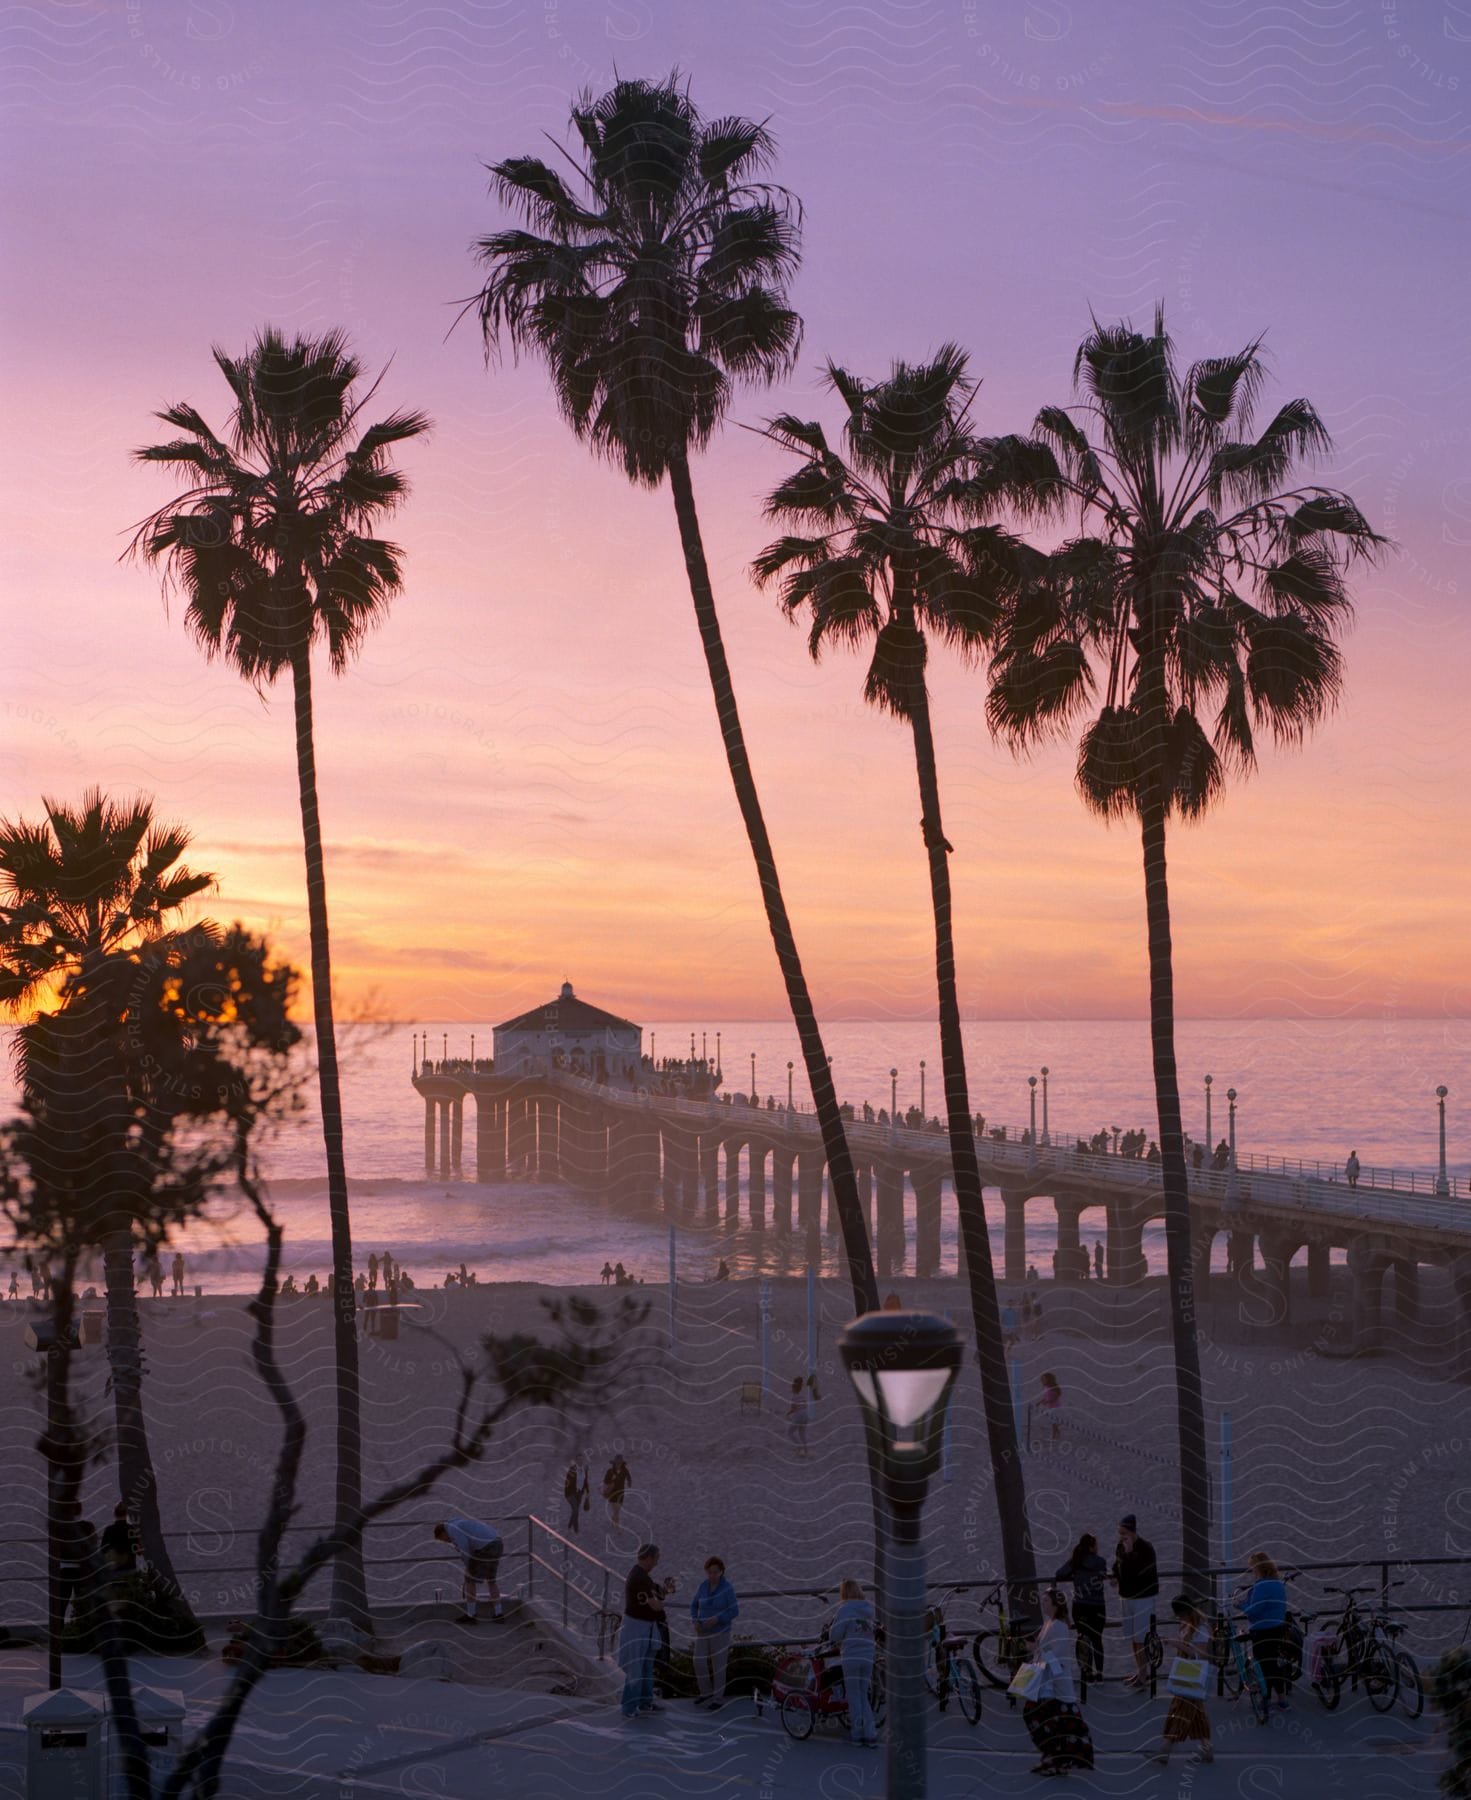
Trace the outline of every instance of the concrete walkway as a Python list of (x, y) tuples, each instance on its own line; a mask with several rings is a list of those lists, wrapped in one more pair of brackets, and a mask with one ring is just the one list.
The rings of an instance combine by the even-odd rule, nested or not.
[[(734, 1701), (716, 1716), (673, 1702), (661, 1716), (627, 1723), (606, 1703), (525, 1691), (497, 1691), (341, 1671), (288, 1671), (266, 1677), (235, 1736), (224, 1788), (228, 1800), (337, 1800), (418, 1794), (465, 1800), (501, 1793), (523, 1800), (588, 1800), (589, 1796), (650, 1800), (709, 1794), (765, 1800), (875, 1800), (884, 1793), (884, 1752), (854, 1750), (822, 1724), (807, 1742), (792, 1742), (770, 1711), (758, 1717), (750, 1701)], [(1428, 1718), (1379, 1717), (1361, 1698), (1349, 1698), (1330, 1716), (1304, 1688), (1290, 1710), (1258, 1728), (1240, 1704), (1211, 1703), (1217, 1762), (1202, 1768), (1178, 1755), (1166, 1770), (1148, 1761), (1167, 1702), (1106, 1690), (1096, 1692), (1087, 1710), (1099, 1761), (1093, 1774), (1070, 1776), (1071, 1786), (1106, 1796), (1259, 1796), (1263, 1800), (1410, 1800), (1434, 1794), (1445, 1745)], [(980, 1726), (931, 1712), (931, 1800), (1034, 1792), (1041, 1781), (1029, 1772), (1035, 1757), (1020, 1718), (1003, 1696), (986, 1693)], [(0, 1796), (24, 1793), (24, 1749), (19, 1730), (21, 1699), (44, 1681), (44, 1663), (33, 1651), (0, 1652)], [(219, 1660), (137, 1659), (138, 1679), (184, 1692), (190, 1727), (200, 1724), (228, 1679)], [(100, 1670), (92, 1658), (66, 1661), (65, 1678), (70, 1685), (101, 1688)]]

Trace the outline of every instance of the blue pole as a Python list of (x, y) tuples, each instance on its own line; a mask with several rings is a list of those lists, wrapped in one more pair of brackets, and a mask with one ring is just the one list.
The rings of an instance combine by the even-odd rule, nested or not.
[[(1232, 1424), (1230, 1412), (1223, 1411), (1220, 1420), (1221, 1558), (1223, 1569), (1229, 1571), (1233, 1561), (1232, 1530)], [(1229, 1573), (1222, 1576), (1224, 1598), (1229, 1596)]]
[(806, 1289), (807, 1297), (807, 1361), (809, 1374), (814, 1373), (816, 1368), (818, 1336), (817, 1313), (817, 1272), (814, 1265), (808, 1264)]
[(769, 1280), (763, 1279), (760, 1284), (759, 1293), (761, 1370), (761, 1391), (763, 1408), (770, 1389), (770, 1322), (771, 1292)]
[(669, 1340), (671, 1351), (676, 1347), (676, 1227), (672, 1224), (669, 1228), (668, 1253), (668, 1296), (669, 1318)]
[(1011, 1391), (1017, 1437), (1019, 1442), (1023, 1441), (1025, 1432), (1022, 1391), (1021, 1366), (1019, 1357), (1013, 1357), (1010, 1362)]

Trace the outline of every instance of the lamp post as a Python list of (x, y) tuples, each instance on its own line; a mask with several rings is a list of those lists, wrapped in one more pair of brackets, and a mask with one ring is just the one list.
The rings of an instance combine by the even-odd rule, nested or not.
[[(708, 1065), (707, 1040), (707, 1035), (703, 1030), (701, 1033), (701, 1060)], [(692, 1053), (693, 1051), (693, 1033), (692, 1035)]]
[(716, 1072), (717, 1080), (721, 1079), (723, 1074), (723, 1067), (721, 1053), (721, 1032), (717, 1030), (716, 1037), (717, 1043)]
[(1048, 1083), (1049, 1069), (1045, 1064), (1041, 1068), (1042, 1114), (1042, 1143), (1050, 1146), (1050, 1138), (1048, 1104)]
[(657, 1069), (656, 1050), (656, 1032), (651, 1030), (650, 1037), (650, 1062), (653, 1067)]
[(1448, 1198), (1450, 1192), (1447, 1167), (1446, 1138), (1446, 1099), (1448, 1095), (1448, 1088), (1444, 1085), (1439, 1085), (1436, 1090), (1439, 1116), (1439, 1167), (1434, 1189), (1435, 1197)]
[(475, 1034), (472, 1032), (470, 1042), (470, 1072), (474, 1074), (476, 1065), (475, 1052)]
[(1228, 1106), (1228, 1145), (1229, 1149), (1225, 1200), (1227, 1205), (1234, 1205), (1238, 1199), (1236, 1143), (1236, 1109), (1237, 1091), (1232, 1087), (1227, 1090)]
[(898, 1118), (897, 1109), (897, 1067), (891, 1067), (891, 1129), (897, 1129)]
[(1214, 1146), (1212, 1139), (1212, 1076), (1208, 1073), (1204, 1076), (1205, 1096), (1205, 1129), (1206, 1151), (1208, 1156), (1213, 1154)]
[(926, 1059), (921, 1059), (919, 1064), (920, 1070), (920, 1108), (923, 1119), (928, 1120), (926, 1101)]
[(753, 1051), (750, 1055), (751, 1077), (750, 1101), (753, 1108), (757, 1103), (756, 1076), (756, 1056)]
[(412, 1072), (416, 1077), (419, 1073), (418, 1035), (416, 1031), (413, 1035), (413, 1053)]
[(788, 1077), (788, 1112), (794, 1110), (793, 1097), (793, 1078), (794, 1062), (789, 1059), (787, 1063)]
[(1029, 1144), (1034, 1148), (1037, 1143), (1037, 1125), (1036, 1110), (1038, 1081), (1036, 1076), (1030, 1076), (1028, 1080), (1030, 1095), (1030, 1129)]
[(442, 1034), (442, 1063), (447, 1061), (447, 1032)]
[(935, 1314), (904, 1310), (869, 1312), (849, 1325), (839, 1341), (839, 1352), (857, 1393), (873, 1440), (882, 1446), (881, 1476), (890, 1514), (885, 1617), (889, 1695), (889, 1724), (886, 1791), (891, 1800), (924, 1800), (927, 1791), (925, 1659), (925, 1570), (921, 1518), (928, 1483), (941, 1466), (946, 1413), (962, 1359), (962, 1344), (956, 1329)]

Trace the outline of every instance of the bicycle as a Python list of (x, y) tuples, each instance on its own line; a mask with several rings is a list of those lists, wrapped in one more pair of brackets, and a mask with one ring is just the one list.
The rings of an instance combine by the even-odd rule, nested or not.
[[(785, 1732), (797, 1742), (809, 1738), (819, 1718), (850, 1729), (850, 1717), (846, 1692), (842, 1684), (841, 1663), (836, 1647), (829, 1644), (810, 1649), (774, 1648), (775, 1663), (770, 1698)], [(876, 1654), (869, 1686), (870, 1703), (876, 1728), (882, 1726), (887, 1701), (885, 1664), (882, 1654)]]
[[(1374, 1590), (1367, 1588), (1329, 1587), (1326, 1591), (1344, 1595), (1344, 1605), (1333, 1632), (1332, 1643), (1317, 1647), (1310, 1673), (1310, 1687), (1326, 1710), (1335, 1710), (1340, 1703), (1344, 1681), (1355, 1687), (1361, 1685), (1375, 1710), (1385, 1714), (1394, 1707), (1400, 1678), (1394, 1649), (1379, 1636), (1372, 1613), (1367, 1618), (1356, 1597)], [(1386, 1619), (1383, 1624), (1386, 1636), (1393, 1637)], [(1418, 1688), (1418, 1669), (1414, 1679)], [(1413, 1661), (1404, 1653), (1412, 1668)]]
[(1232, 1619), (1220, 1613), (1212, 1626), (1211, 1661), (1217, 1666), (1219, 1691), (1234, 1702), (1246, 1693), (1257, 1724), (1261, 1726), (1268, 1722), (1271, 1704), (1270, 1689), (1266, 1675), (1255, 1654), (1248, 1620), (1244, 1617)]
[(997, 1621), (995, 1627), (984, 1627), (976, 1632), (972, 1641), (971, 1657), (981, 1677), (993, 1688), (1004, 1692), (1009, 1687), (1017, 1670), (1029, 1655), (1030, 1635), (1011, 1626), (1008, 1620), (1005, 1602), (1005, 1583), (998, 1581), (980, 1603), (982, 1612), (991, 1607), (996, 1607)]
[[(1394, 1694), (1406, 1716), (1412, 1720), (1420, 1717), (1424, 1708), (1424, 1691), (1418, 1666), (1411, 1654), (1394, 1642), (1407, 1628), (1404, 1624), (1389, 1619), (1386, 1606), (1382, 1605), (1371, 1614), (1370, 1629), (1371, 1639), (1392, 1663), (1395, 1677)], [(1392, 1707), (1386, 1706), (1378, 1710), (1389, 1711)]]
[(962, 1714), (971, 1725), (978, 1724), (981, 1714), (981, 1691), (973, 1663), (963, 1657), (967, 1639), (946, 1635), (943, 1605), (937, 1603), (928, 1614), (929, 1641), (932, 1654), (926, 1659), (925, 1672), (926, 1687), (936, 1697), (940, 1712), (946, 1711), (951, 1697), (956, 1697)]

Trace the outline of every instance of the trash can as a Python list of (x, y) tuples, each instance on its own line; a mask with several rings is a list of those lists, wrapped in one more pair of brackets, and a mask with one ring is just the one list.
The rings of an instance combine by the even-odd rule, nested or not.
[(396, 1306), (385, 1306), (378, 1311), (377, 1317), (378, 1321), (377, 1334), (381, 1339), (398, 1341), (399, 1335), (399, 1314)]
[[(162, 1786), (177, 1760), (183, 1745), (185, 1707), (181, 1691), (137, 1685), (133, 1692), (135, 1709), (148, 1758), (150, 1773), (155, 1790)], [(109, 1718), (110, 1800), (127, 1800), (122, 1750), (114, 1722)]]
[(103, 1337), (104, 1310), (100, 1308), (87, 1308), (82, 1311), (80, 1322), (80, 1343), (94, 1345), (101, 1344)]
[(107, 1800), (104, 1786), (106, 1718), (101, 1695), (94, 1692), (66, 1687), (27, 1697), (22, 1704), (22, 1719), (27, 1741), (27, 1800)]

